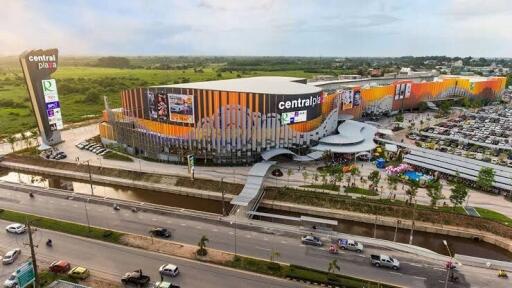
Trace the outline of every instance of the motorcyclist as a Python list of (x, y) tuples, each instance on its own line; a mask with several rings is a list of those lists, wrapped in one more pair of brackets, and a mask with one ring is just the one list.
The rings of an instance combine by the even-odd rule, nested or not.
[(51, 247), (52, 245), (53, 244), (51, 239), (48, 239), (46, 243), (46, 245)]

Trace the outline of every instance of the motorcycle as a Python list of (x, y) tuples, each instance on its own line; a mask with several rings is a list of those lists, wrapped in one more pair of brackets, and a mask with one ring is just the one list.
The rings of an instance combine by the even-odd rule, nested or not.
[(53, 246), (52, 240), (50, 239), (48, 239), (46, 243), (46, 246), (51, 247)]
[(29, 192), (29, 196), (30, 198), (34, 198), (34, 196), (33, 192)]
[(338, 249), (336, 245), (332, 244), (331, 244), (328, 250), (329, 253), (332, 254), (338, 254)]
[(508, 277), (507, 273), (503, 270), (499, 270), (498, 273), (498, 277), (501, 278), (508, 278)]
[(119, 205), (115, 204), (113, 205), (113, 209), (117, 211), (120, 210), (120, 209)]

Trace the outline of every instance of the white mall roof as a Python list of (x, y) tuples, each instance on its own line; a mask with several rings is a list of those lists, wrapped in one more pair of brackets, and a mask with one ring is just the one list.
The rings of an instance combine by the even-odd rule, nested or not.
[(263, 76), (259, 77), (239, 78), (234, 79), (209, 81), (157, 86), (152, 87), (169, 87), (176, 88), (199, 89), (223, 91), (269, 94), (284, 95), (292, 95), (316, 93), (320, 92), (323, 90), (315, 86), (294, 82), (304, 80), (304, 78), (269, 76)]

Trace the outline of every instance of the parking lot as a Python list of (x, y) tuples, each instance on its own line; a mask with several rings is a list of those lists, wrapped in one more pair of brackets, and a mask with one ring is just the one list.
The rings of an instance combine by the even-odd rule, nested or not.
[(442, 121), (432, 126), (422, 129), (418, 133), (412, 132), (407, 135), (408, 138), (415, 141), (416, 146), (424, 148), (436, 150), (456, 155), (500, 165), (512, 167), (512, 108), (508, 106), (492, 106), (482, 108), (475, 113), (467, 112), (459, 116)]

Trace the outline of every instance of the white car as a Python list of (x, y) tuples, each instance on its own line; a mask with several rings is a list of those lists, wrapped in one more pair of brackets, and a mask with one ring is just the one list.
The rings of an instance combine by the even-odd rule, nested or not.
[(21, 249), (20, 248), (16, 248), (12, 250), (11, 250), (6, 253), (2, 259), (2, 262), (4, 265), (11, 264), (16, 261), (16, 260), (21, 253)]
[(175, 277), (179, 274), (179, 270), (177, 266), (172, 264), (164, 264), (159, 268), (159, 272), (161, 276), (166, 276)]
[(10, 233), (19, 234), (24, 234), (22, 233), (26, 232), (26, 226), (22, 224), (16, 223), (12, 224), (11, 224), (6, 227), (6, 231)]
[(16, 272), (13, 272), (9, 277), (8, 279), (4, 281), (3, 287), (8, 288), (13, 288), (18, 287), (16, 279)]

